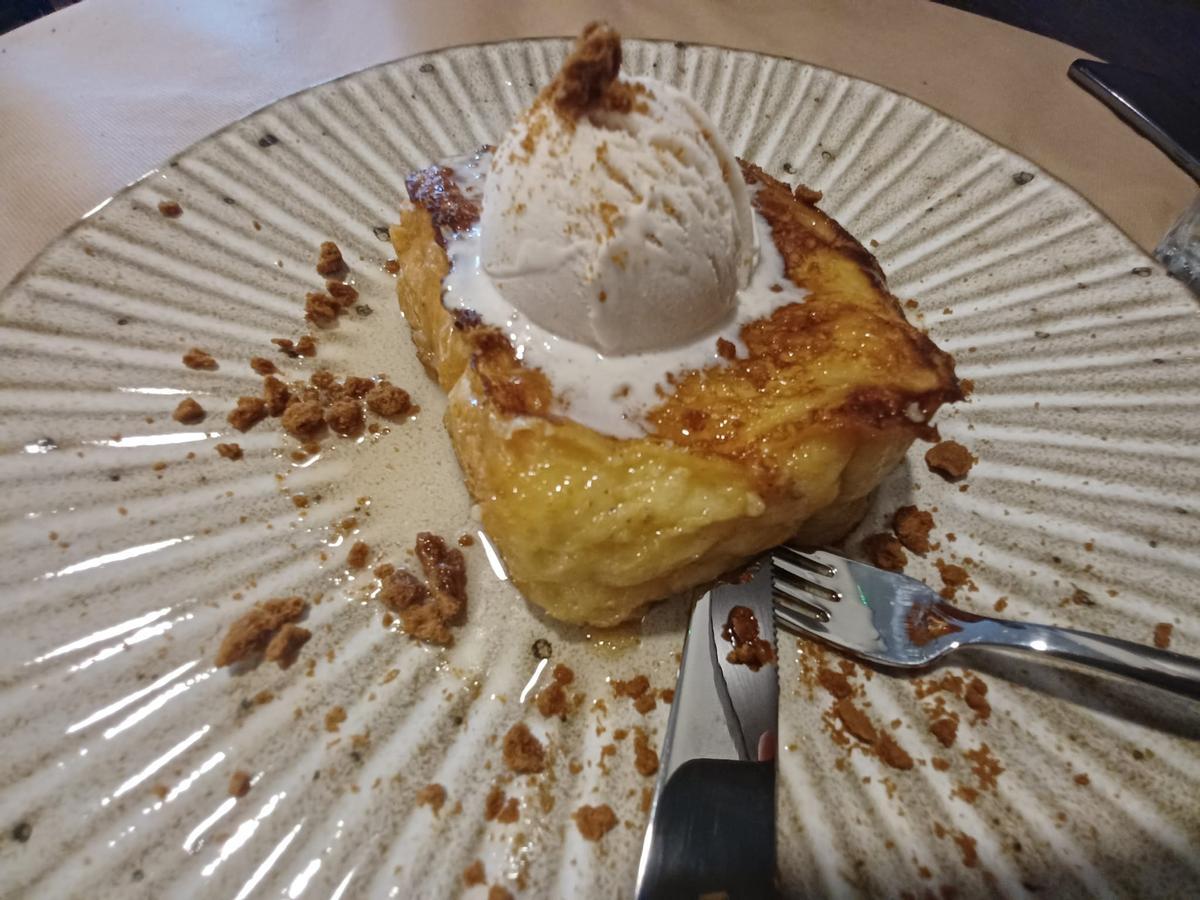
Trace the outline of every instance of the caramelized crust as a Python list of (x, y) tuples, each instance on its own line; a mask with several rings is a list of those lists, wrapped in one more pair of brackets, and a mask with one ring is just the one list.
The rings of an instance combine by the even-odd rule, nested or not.
[(453, 173), (448, 167), (433, 166), (406, 177), (406, 188), (412, 201), (428, 211), (437, 230), (435, 234), (441, 244), (440, 229), (444, 227), (455, 233), (465, 231), (472, 227), (479, 218), (480, 211), (477, 205), (466, 197), (453, 178)]
[(542, 371), (522, 365), (505, 337), (468, 311), (449, 312), (441, 303), (441, 284), (450, 267), (440, 244), (439, 208), (420, 192), (390, 233), (401, 265), (398, 291), (419, 357), (450, 398), (445, 420), (470, 491), (514, 581), (527, 598), (564, 620), (608, 626), (633, 616), (648, 602), (699, 587), (793, 534), (810, 543), (837, 540), (866, 510), (869, 494), (906, 453), (913, 439), (936, 436), (928, 421), (941, 404), (962, 398), (951, 358), (907, 322), (874, 257), (815, 205), (815, 192), (791, 188), (752, 165), (742, 164), (747, 183), (755, 185), (754, 204), (770, 225), (789, 279), (810, 292), (802, 303), (786, 305), (742, 328), (747, 355), (677, 377), (649, 417), (647, 437), (621, 440), (583, 427), (556, 408), (553, 387)]

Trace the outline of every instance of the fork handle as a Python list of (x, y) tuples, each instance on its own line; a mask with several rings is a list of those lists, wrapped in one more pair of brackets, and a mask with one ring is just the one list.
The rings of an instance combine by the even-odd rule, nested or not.
[(1200, 698), (1200, 659), (1131, 642), (1066, 628), (986, 618), (976, 626), (976, 634), (970, 643), (1009, 646), (1047, 654), (1153, 685), (1193, 698)]

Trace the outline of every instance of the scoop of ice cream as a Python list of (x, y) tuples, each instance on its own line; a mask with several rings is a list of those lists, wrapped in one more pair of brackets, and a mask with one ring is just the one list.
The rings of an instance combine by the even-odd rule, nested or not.
[(734, 314), (738, 291), (749, 282), (756, 256), (752, 210), (739, 166), (708, 116), (684, 92), (652, 79), (615, 80), (621, 57), (616, 33), (588, 30), (556, 79), (498, 144), (484, 190), (481, 222), (483, 267), (507, 302), (542, 328), (608, 355), (628, 355), (673, 347), (713, 331)]

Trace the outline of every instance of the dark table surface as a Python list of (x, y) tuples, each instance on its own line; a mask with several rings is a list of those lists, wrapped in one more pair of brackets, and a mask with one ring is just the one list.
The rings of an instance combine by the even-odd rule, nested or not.
[(937, 0), (942, 4), (981, 15), (1055, 39), (1101, 59), (1162, 76), (1181, 88), (1200, 94), (1200, 0)]

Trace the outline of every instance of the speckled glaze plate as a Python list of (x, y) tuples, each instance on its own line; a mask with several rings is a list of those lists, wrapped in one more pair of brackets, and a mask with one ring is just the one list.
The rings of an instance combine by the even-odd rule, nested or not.
[[(641, 715), (604, 682), (645, 673), (655, 690), (673, 686), (684, 610), (662, 605), (636, 627), (595, 634), (546, 621), (497, 576), (481, 543), (469, 548), (470, 616), (451, 650), (431, 650), (382, 625), (369, 578), (346, 569), (347, 541), (369, 541), (378, 561), (402, 562), (416, 532), (474, 533), (471, 508), (440, 421), (443, 399), (418, 366), (384, 265), (407, 171), (495, 139), (555, 70), (567, 43), (542, 41), (461, 48), (391, 63), (289, 97), (199, 143), (91, 213), (40, 256), (0, 297), (0, 741), (0, 893), (6, 896), (445, 897), (463, 891), (462, 868), (481, 859), (487, 880), (520, 896), (613, 897), (631, 893), (651, 780), (633, 769), (632, 726), (661, 742), (667, 703)], [(971, 401), (941, 415), (941, 429), (981, 457), (963, 489), (929, 475), (918, 451), (888, 479), (858, 536), (876, 531), (903, 502), (935, 510), (937, 549), (908, 569), (938, 585), (937, 558), (971, 573), (961, 604), (1150, 642), (1157, 624), (1173, 625), (1172, 647), (1200, 653), (1200, 324), (1194, 300), (1079, 197), (1036, 167), (922, 105), (870, 84), (788, 60), (712, 48), (627, 41), (626, 68), (678, 83), (711, 112), (739, 154), (825, 192), (824, 207), (877, 253), (898, 296), (919, 301), (915, 316), (976, 384)], [(1200, 707), (1174, 697), (1009, 656), (977, 654), (919, 680), (850, 670), (854, 702), (913, 758), (912, 769), (893, 769), (842, 728), (817, 674), (838, 661), (786, 636), (781, 643), (780, 865), (787, 895), (1193, 896), (1200, 870)], [(231, 436), (224, 417), (238, 396), (260, 390), (248, 358), (273, 354), (269, 338), (298, 336), (318, 242), (341, 244), (360, 304), (322, 337), (317, 362), (345, 374), (389, 373), (422, 407), (412, 420), (357, 442), (328, 440), (316, 463), (300, 464), (274, 424)], [(215, 670), (212, 659), (225, 628), (254, 601), (294, 593), (315, 600), (306, 623), (315, 634), (292, 669)], [(529, 701), (551, 675), (530, 649), (539, 638), (574, 672), (585, 703), (564, 721), (542, 719)], [(523, 719), (550, 748), (548, 771), (534, 778), (506, 776), (497, 736)], [(620, 822), (599, 844), (583, 840), (570, 815), (583, 804), (609, 803)], [(484, 797), (495, 783), (518, 802), (516, 822), (485, 821)], [(202, 425), (180, 426), (169, 414), (188, 395), (210, 410)], [(193, 372), (179, 358), (192, 345), (211, 351), (221, 368)], [(962, 665), (987, 686), (988, 711), (961, 690)], [(955, 742), (944, 747), (929, 729), (936, 718), (958, 719)], [(440, 812), (415, 800), (430, 782), (447, 789)], [(213, 446), (234, 439), (246, 450), (238, 463), (219, 458)], [(307, 376), (314, 364), (274, 354), (289, 376)], [(248, 794), (229, 796), (234, 771), (252, 774)], [(180, 202), (180, 218), (159, 215), (160, 200)], [(330, 732), (326, 713), (340, 705), (347, 719)]]

